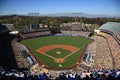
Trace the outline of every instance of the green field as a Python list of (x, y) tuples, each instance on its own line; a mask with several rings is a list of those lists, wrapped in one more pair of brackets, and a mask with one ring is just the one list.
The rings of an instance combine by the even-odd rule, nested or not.
[[(63, 69), (65, 68), (69, 68), (76, 64), (80, 57), (82, 52), (88, 43), (89, 44), (91, 41), (91, 39), (82, 37), (78, 37), (66, 36), (44, 36), (46, 37), (41, 37), (30, 39), (25, 40), (21, 41), (21, 43), (29, 48), (39, 59), (43, 64), (50, 68), (55, 68), (55, 69), (59, 68)], [(39, 53), (40, 52), (36, 52), (36, 50), (42, 47), (50, 45), (54, 45), (55, 44), (63, 44), (73, 46), (81, 49), (79, 50), (70, 56), (66, 58), (64, 62), (62, 63), (57, 63), (52, 59), (49, 57)], [(59, 48), (58, 48), (51, 50), (45, 53), (48, 55), (52, 56), (56, 58), (62, 58), (67, 55), (71, 53), (71, 51)], [(56, 54), (57, 51), (59, 51), (62, 53), (60, 54)], [(58, 65), (62, 65), (61, 67)]]

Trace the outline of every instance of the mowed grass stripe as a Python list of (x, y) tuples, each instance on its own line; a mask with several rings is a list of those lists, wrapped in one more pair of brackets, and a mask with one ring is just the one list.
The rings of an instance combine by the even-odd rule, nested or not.
[[(42, 62), (46, 65), (51, 68), (59, 68), (59, 64), (63, 65), (62, 66), (62, 68), (68, 68), (72, 66), (77, 63), (77, 62), (80, 57), (82, 52), (88, 43), (89, 44), (91, 41), (91, 39), (82, 37), (78, 37), (66, 36), (47, 36), (43, 37), (40, 37), (26, 40), (22, 40), (24, 41), (20, 42), (32, 50), (33, 53), (35, 53), (36, 57), (37, 55), (41, 62)], [(80, 50), (70, 56), (65, 59), (65, 62), (61, 63), (57, 63), (52, 59), (44, 55), (37, 52), (35, 51), (38, 49), (44, 46), (52, 45), (54, 44), (63, 44), (78, 47), (76, 48), (80, 48)], [(56, 56), (54, 55), (53, 55), (54, 57)], [(62, 54), (61, 57), (63, 56)], [(54, 53), (54, 50), (53, 51)], [(52, 54), (51, 55), (52, 57)], [(57, 59), (57, 56), (56, 57)]]

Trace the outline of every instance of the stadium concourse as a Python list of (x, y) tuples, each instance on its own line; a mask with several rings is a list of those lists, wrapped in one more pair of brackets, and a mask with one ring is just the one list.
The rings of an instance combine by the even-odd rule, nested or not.
[[(46, 69), (45, 70), (44, 65), (39, 65), (37, 61), (27, 48), (27, 47), (23, 45), (18, 42), (19, 40), (43, 36), (47, 36), (52, 35), (50, 30), (40, 31), (35, 32), (31, 31), (31, 32), (22, 33), (18, 40), (18, 38), (13, 38), (12, 36), (11, 43), (8, 44), (10, 44), (13, 51), (13, 52), (10, 53), (14, 56), (13, 58), (15, 61), (8, 59), (8, 61), (7, 65), (4, 65), (1, 61), (7, 59), (7, 56), (5, 59), (1, 57), (5, 57), (1, 55), (0, 54), (0, 63), (2, 63), (0, 69), (0, 79), (5, 80), (31, 80), (35, 79), (40, 80), (120, 80), (120, 23), (116, 22), (108, 22), (104, 24), (97, 30), (95, 30), (96, 35), (95, 35), (89, 38), (93, 39), (93, 43), (89, 44), (84, 55), (82, 59), (82, 62), (75, 68), (68, 70), (52, 70)], [(80, 36), (89, 37), (90, 32), (78, 31), (62, 30), (61, 33), (64, 36), (75, 36), (79, 37)], [(5, 50), (1, 51), (2, 54), (5, 53), (8, 55), (10, 47), (7, 51), (7, 53)], [(6, 66), (10, 66), (10, 64), (12, 65), (8, 70)], [(7, 30), (1, 30), (2, 34)], [(0, 39), (2, 39), (2, 42), (6, 37), (1, 36), (4, 37)], [(1, 43), (0, 48), (2, 48), (1, 46), (5, 44)], [(13, 65), (12, 63), (14, 62), (15, 64)], [(11, 67), (13, 66), (18, 66), (16, 67)], [(11, 57), (9, 56), (8, 56), (9, 58)]]

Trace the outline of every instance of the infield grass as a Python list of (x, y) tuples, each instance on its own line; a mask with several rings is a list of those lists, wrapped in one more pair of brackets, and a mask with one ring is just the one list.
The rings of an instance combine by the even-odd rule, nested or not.
[[(58, 48), (54, 48), (56, 49), (51, 50), (46, 53), (47, 54), (56, 58), (62, 58), (66, 56), (72, 52), (69, 51), (64, 49)], [(58, 52), (60, 53), (57, 53)]]

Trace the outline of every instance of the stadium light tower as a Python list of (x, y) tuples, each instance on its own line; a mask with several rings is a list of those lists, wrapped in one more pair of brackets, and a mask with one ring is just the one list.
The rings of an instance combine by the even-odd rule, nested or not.
[(74, 17), (75, 23), (79, 22), (78, 21), (78, 17), (80, 16), (77, 16), (81, 14), (78, 12), (75, 13), (72, 13), (72, 14)]
[(30, 16), (30, 31), (32, 29), (31, 22), (32, 19), (31, 16), (39, 16), (39, 13), (35, 13), (31, 12), (27, 14)]
[(32, 13), (28, 13), (28, 14), (30, 18), (30, 31), (32, 29), (31, 24), (31, 19)]

